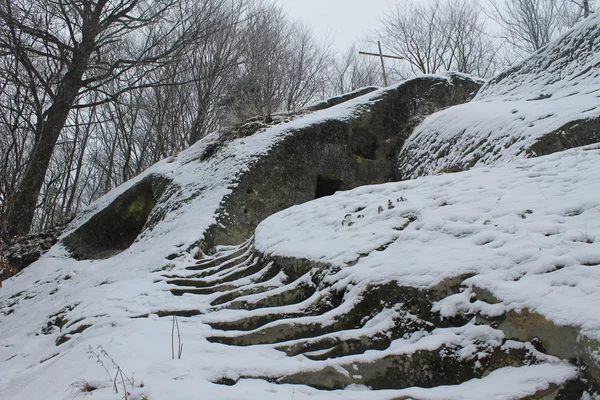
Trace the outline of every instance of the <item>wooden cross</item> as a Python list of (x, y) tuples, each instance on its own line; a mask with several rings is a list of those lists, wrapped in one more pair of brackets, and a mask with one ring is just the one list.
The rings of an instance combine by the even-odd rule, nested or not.
[(394, 56), (390, 55), (384, 55), (382, 52), (380, 41), (377, 42), (378, 45), (379, 53), (372, 53), (359, 51), (359, 54), (363, 55), (376, 56), (380, 58), (381, 65), (382, 71), (383, 76), (384, 86), (388, 87), (387, 76), (384, 63), (384, 58), (389, 58), (401, 60), (405, 60), (405, 58), (403, 57)]

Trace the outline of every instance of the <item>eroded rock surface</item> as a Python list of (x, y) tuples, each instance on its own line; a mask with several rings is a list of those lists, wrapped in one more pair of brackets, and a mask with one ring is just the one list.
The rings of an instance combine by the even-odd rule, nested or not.
[[(334, 266), (292, 258), (270, 257), (256, 251), (251, 240), (239, 247), (226, 247), (179, 272), (164, 274), (175, 296), (197, 295), (212, 296), (212, 307), (204, 320), (217, 331), (206, 339), (212, 342), (235, 346), (270, 346), (285, 353), (289, 357), (305, 357), (313, 361), (303, 370), (273, 376), (257, 374), (219, 377), (215, 383), (234, 385), (242, 379), (264, 379), (276, 383), (308, 385), (320, 390), (336, 390), (358, 385), (377, 390), (416, 387), (430, 388), (443, 385), (458, 385), (476, 378), (482, 379), (501, 368), (523, 368), (560, 363), (557, 352), (544, 350), (546, 341), (536, 336), (527, 338), (532, 329), (515, 323), (505, 332), (475, 314), (462, 314), (452, 318), (444, 318), (432, 308), (436, 302), (466, 290), (462, 283), (468, 276), (451, 278), (429, 289), (419, 289), (394, 281), (375, 285), (352, 281), (336, 282), (328, 278), (339, 271)], [(521, 398), (526, 399), (577, 399), (598, 389), (594, 372), (582, 368), (578, 377), (567, 381), (553, 383), (544, 389)], [(237, 319), (224, 318), (219, 315), (225, 310), (239, 310)], [(546, 328), (531, 319), (530, 325), (542, 330)], [(506, 321), (513, 320), (512, 312), (502, 316)], [(473, 323), (475, 316), (480, 322)], [(515, 340), (522, 335), (523, 341)]]
[(461, 171), (469, 169), (476, 165), (489, 165), (527, 157), (540, 156), (598, 142), (600, 140), (600, 52), (600, 14), (595, 14), (525, 60), (487, 82), (471, 102), (435, 114), (424, 120), (404, 146), (398, 158), (399, 176), (404, 179), (431, 174)]
[[(61, 241), (75, 257), (81, 259), (107, 258), (129, 247), (144, 232), (149, 232), (158, 220), (208, 198), (206, 207), (195, 212), (200, 228), (205, 230), (200, 244), (205, 251), (215, 245), (238, 244), (248, 237), (263, 219), (287, 207), (362, 185), (386, 182), (396, 179), (396, 155), (411, 131), (416, 120), (437, 110), (467, 101), (476, 93), (482, 81), (458, 73), (441, 76), (423, 76), (403, 82), (397, 86), (376, 91), (370, 88), (329, 100), (293, 114), (273, 117), (270, 121), (256, 118), (220, 135), (208, 136), (176, 158), (162, 162), (151, 168), (124, 192), (101, 207), (75, 221), (76, 231), (70, 233)], [(197, 213), (205, 213), (206, 217), (197, 217)]]
[(0, 287), (2, 280), (6, 280), (37, 260), (55, 244), (58, 242), (60, 235), (65, 228), (64, 224), (55, 226), (43, 231), (29, 234), (0, 243)]
[(396, 179), (395, 161), (398, 151), (411, 132), (415, 120), (442, 108), (468, 101), (478, 89), (482, 82), (459, 75), (449, 75), (449, 77), (422, 77), (409, 80), (392, 89), (383, 92), (364, 104), (349, 118), (327, 120), (290, 132), (286, 139), (272, 148), (267, 156), (261, 158), (246, 172), (240, 175), (231, 194), (226, 197), (220, 210), (218, 223), (213, 225), (203, 240), (205, 249), (217, 244), (236, 244), (248, 237), (263, 219), (282, 209), (342, 190), (346, 190), (363, 185), (392, 181)]
[(110, 205), (91, 217), (88, 221), (62, 240), (62, 244), (78, 259), (100, 259), (109, 257), (129, 247), (135, 240), (147, 224), (150, 214), (170, 183), (169, 179), (156, 175), (150, 175), (116, 198)]

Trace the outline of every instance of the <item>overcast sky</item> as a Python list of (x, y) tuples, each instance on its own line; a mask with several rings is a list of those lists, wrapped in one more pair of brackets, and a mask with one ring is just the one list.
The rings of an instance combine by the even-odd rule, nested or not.
[[(324, 36), (328, 34), (333, 35), (335, 48), (342, 51), (355, 41), (364, 38), (364, 36), (378, 27), (380, 18), (383, 14), (392, 0), (275, 0), (276, 3), (282, 5), (291, 18), (301, 20), (313, 27), (318, 34)], [(373, 49), (363, 49), (368, 51)]]

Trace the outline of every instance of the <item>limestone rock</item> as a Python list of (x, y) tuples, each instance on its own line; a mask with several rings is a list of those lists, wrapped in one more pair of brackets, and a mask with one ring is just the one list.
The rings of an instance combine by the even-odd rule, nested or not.
[[(424, 76), (406, 81), (394, 87), (373, 92), (373, 87), (330, 100), (293, 115), (274, 117), (271, 121), (253, 120), (219, 136), (208, 136), (175, 159), (166, 161), (129, 183), (118, 197), (91, 208), (74, 222), (75, 229), (63, 238), (62, 243), (78, 259), (106, 258), (129, 247), (141, 233), (150, 231), (153, 225), (167, 214), (176, 212), (196, 198), (214, 196), (214, 202), (202, 211), (215, 220), (204, 228), (206, 233), (200, 237), (202, 250), (209, 251), (214, 245), (238, 244), (247, 238), (264, 218), (287, 207), (358, 186), (396, 180), (395, 162), (398, 151), (414, 125), (414, 121), (437, 110), (469, 100), (481, 85), (481, 81), (465, 75), (449, 74), (444, 76)], [(186, 183), (179, 182), (176, 176), (186, 176)]]
[(539, 156), (600, 142), (600, 14), (596, 13), (580, 24), (530, 57), (487, 82), (471, 102), (435, 114), (424, 120), (405, 144), (398, 158), (399, 178), (406, 179), (424, 175), (465, 170), (477, 165), (488, 165), (529, 157)]

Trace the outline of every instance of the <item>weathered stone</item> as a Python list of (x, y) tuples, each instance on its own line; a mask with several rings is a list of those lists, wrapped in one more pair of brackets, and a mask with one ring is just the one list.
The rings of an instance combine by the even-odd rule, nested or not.
[(326, 109), (345, 102), (364, 95), (372, 92), (378, 89), (372, 86), (363, 88), (357, 90), (340, 96), (336, 96), (308, 107), (304, 110), (309, 112), (316, 111)]
[(539, 156), (600, 142), (600, 73), (597, 48), (600, 44), (600, 26), (598, 16), (594, 16), (530, 56), (488, 81), (470, 103), (430, 116), (418, 126), (399, 154), (398, 161), (399, 176), (404, 179), (433, 174), (468, 170), (476, 165), (492, 165), (517, 158)]
[(330, 194), (337, 190), (346, 190), (365, 185), (397, 180), (395, 164), (398, 151), (411, 132), (415, 119), (443, 108), (468, 101), (480, 87), (480, 82), (457, 74), (448, 78), (426, 76), (409, 80), (382, 93), (380, 97), (364, 107), (358, 114), (347, 120), (328, 120), (293, 132), (239, 178), (238, 183), (229, 196), (225, 198), (218, 213), (220, 220), (209, 229), (202, 242), (202, 248), (207, 251), (217, 244), (239, 244), (252, 234), (257, 225), (266, 217), (288, 207)]
[[(477, 316), (478, 322), (484, 324), (491, 324), (496, 328), (502, 330), (508, 339), (513, 339), (532, 343), (541, 351), (562, 359), (570, 360), (579, 365), (584, 366), (584, 373), (587, 379), (592, 380), (594, 386), (600, 386), (600, 361), (597, 355), (600, 350), (600, 341), (590, 338), (581, 331), (581, 327), (558, 325), (539, 314), (526, 309), (520, 310), (511, 310), (499, 316), (489, 317), (482, 315)], [(486, 289), (475, 286), (471, 289), (476, 295), (477, 300), (492, 304), (500, 303), (501, 301)]]
[(566, 124), (557, 131), (549, 133), (534, 143), (529, 149), (527, 153), (531, 156), (541, 156), (577, 147), (600, 142), (600, 118), (591, 118), (589, 119), (572, 121)]
[(571, 360), (586, 367), (586, 375), (595, 381), (598, 386), (600, 382), (600, 361), (597, 355), (600, 350), (600, 341), (592, 339), (582, 333), (580, 327), (557, 325), (540, 314), (524, 309), (519, 312), (512, 310), (505, 314), (498, 328), (502, 330), (508, 338), (513, 338), (523, 341), (532, 341), (535, 337), (539, 340), (545, 352), (563, 359)]
[(6, 242), (0, 241), (0, 288), (2, 280), (5, 280), (16, 274), (29, 265), (36, 261), (57, 242), (60, 235), (65, 228), (66, 224), (61, 224), (42, 231), (12, 238)]
[[(231, 171), (231, 193), (222, 198), (219, 209), (206, 211), (217, 215), (217, 220), (206, 229), (199, 242), (201, 250), (208, 253), (217, 245), (236, 245), (252, 235), (257, 225), (265, 218), (287, 207), (362, 185), (387, 182), (396, 179), (395, 161), (397, 153), (414, 125), (414, 121), (437, 110), (467, 101), (480, 87), (481, 81), (459, 74), (447, 74), (447, 76), (422, 76), (402, 83), (360, 103), (353, 115), (338, 119), (324, 119), (311, 125), (286, 131), (285, 137), (277, 140), (267, 153), (254, 160), (240, 171)], [(183, 189), (160, 172), (147, 176), (118, 197), (107, 207), (98, 212), (63, 240), (64, 245), (77, 259), (97, 259), (109, 257), (129, 247), (143, 230), (156, 224), (168, 213), (174, 212), (181, 204), (161, 202), (156, 208), (158, 199), (164, 194), (163, 200), (182, 193)], [(196, 163), (208, 162), (232, 141), (240, 141), (273, 125), (284, 124), (291, 119), (301, 118), (304, 113), (331, 107), (370, 92), (374, 88), (367, 88), (330, 100), (295, 114), (276, 116), (269, 121), (254, 119), (223, 133), (219, 138), (208, 140)], [(202, 195), (203, 188), (194, 188), (181, 203)]]
[[(364, 385), (374, 389), (400, 389), (414, 386), (429, 387), (460, 384), (475, 378), (482, 378), (501, 368), (517, 367), (546, 362), (544, 353), (571, 360), (581, 367), (581, 375), (566, 384), (553, 384), (520, 400), (550, 400), (581, 399), (584, 393), (595, 393), (597, 387), (593, 378), (594, 371), (589, 368), (590, 359), (579, 355), (576, 342), (582, 339), (577, 328), (557, 327), (542, 317), (526, 312), (512, 313), (492, 319), (477, 317), (480, 324), (490, 324), (506, 333), (503, 344), (496, 339), (490, 341), (468, 340), (472, 357), (465, 356), (463, 345), (440, 343), (437, 348), (418, 349), (407, 353), (386, 352), (393, 341), (417, 335), (426, 335), (434, 329), (461, 327), (476, 316), (472, 314), (443, 319), (432, 308), (433, 304), (464, 289), (463, 282), (473, 274), (451, 277), (428, 289), (409, 287), (393, 281), (378, 285), (368, 285), (348, 297), (358, 299), (348, 305), (345, 292), (334, 293), (328, 276), (340, 271), (326, 264), (289, 257), (271, 257), (253, 250), (242, 257), (256, 260), (271, 277), (282, 271), (286, 277), (284, 293), (279, 286), (265, 288), (264, 295), (253, 300), (233, 301), (238, 297), (252, 294), (248, 289), (264, 278), (253, 274), (256, 269), (244, 273), (246, 280), (237, 281), (241, 274), (226, 274), (213, 289), (220, 292), (227, 276), (232, 287), (224, 291), (219, 303), (228, 308), (267, 309), (273, 311), (233, 320), (208, 322), (213, 327), (230, 333), (208, 337), (209, 341), (238, 346), (269, 345), (291, 356), (304, 356), (317, 362), (326, 361), (322, 366), (284, 376), (260, 376), (250, 375), (237, 377), (228, 384), (234, 384), (240, 379), (264, 379), (271, 382), (308, 385), (321, 390), (343, 389), (351, 385)], [(299, 282), (312, 282), (314, 295), (311, 304), (296, 308), (292, 312), (281, 312), (282, 308), (299, 302), (294, 293)], [(385, 309), (394, 308), (395, 315), (385, 329), (376, 332), (360, 329)], [(204, 286), (210, 282), (210, 272), (219, 274), (221, 269), (216, 260), (229, 264), (225, 256), (218, 255), (212, 260), (202, 261), (211, 266), (202, 280)], [(496, 304), (500, 301), (489, 291), (473, 287), (478, 300)], [(357, 359), (345, 363), (343, 357), (369, 354), (366, 360)], [(312, 318), (325, 312), (329, 314), (325, 320)], [(585, 351), (592, 351), (594, 343), (584, 343)], [(346, 290), (356, 286), (356, 282), (349, 282)], [(251, 285), (246, 279), (254, 275)], [(340, 364), (331, 365), (336, 358)], [(238, 273), (245, 270), (233, 267)], [(544, 334), (552, 336), (549, 341)], [(554, 343), (564, 339), (564, 343)]]
[(100, 259), (109, 257), (126, 249), (133, 243), (146, 224), (149, 216), (154, 207), (166, 189), (170, 181), (162, 176), (151, 175), (136, 184), (118, 197), (106, 208), (94, 215), (76, 230), (61, 241), (76, 259)]

